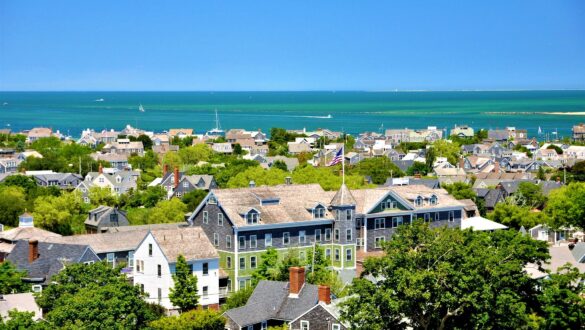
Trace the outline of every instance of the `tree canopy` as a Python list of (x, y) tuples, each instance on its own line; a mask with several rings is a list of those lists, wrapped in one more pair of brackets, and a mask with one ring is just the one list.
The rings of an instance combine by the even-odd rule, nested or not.
[(30, 290), (30, 284), (24, 283), (21, 279), (27, 275), (26, 271), (21, 271), (16, 268), (10, 261), (5, 261), (0, 264), (0, 294), (5, 294), (18, 293), (25, 292)]
[(575, 226), (585, 230), (585, 183), (579, 183), (575, 182), (552, 191), (549, 196), (545, 211), (550, 217), (550, 224), (554, 229), (566, 226)]
[(158, 320), (156, 320), (150, 323), (150, 328), (157, 330), (176, 330), (180, 329), (191, 330), (223, 330), (225, 326), (225, 319), (220, 313), (209, 309), (205, 310), (194, 310), (183, 313), (178, 316), (174, 316), (164, 317)]
[[(344, 305), (342, 316), (355, 329), (405, 329), (410, 326), (415, 329), (480, 328), (515, 329), (522, 328), (529, 322), (534, 299), (538, 293), (537, 282), (528, 277), (523, 269), (526, 264), (542, 262), (549, 258), (547, 244), (513, 231), (498, 231), (491, 233), (445, 228), (431, 229), (427, 224), (418, 221), (410, 226), (399, 227), (392, 240), (384, 244), (384, 257), (367, 259), (364, 264), (364, 272), (361, 278), (355, 279), (350, 290), (350, 297)], [(376, 280), (369, 280), (364, 275), (370, 275)]]
[(170, 300), (175, 306), (179, 307), (182, 312), (188, 311), (197, 308), (198, 302), (197, 277), (192, 272), (183, 255), (179, 255), (176, 264), (176, 270), (172, 277), (174, 282), (174, 286), (171, 290), (169, 296)]

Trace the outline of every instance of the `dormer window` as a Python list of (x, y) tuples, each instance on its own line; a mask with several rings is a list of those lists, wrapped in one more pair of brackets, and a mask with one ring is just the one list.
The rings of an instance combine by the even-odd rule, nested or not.
[(248, 212), (245, 217), (246, 217), (246, 221), (248, 225), (258, 224), (259, 220), (259, 214), (257, 211), (253, 210), (252, 210)]
[(210, 196), (208, 200), (208, 204), (217, 204), (217, 200), (215, 196)]
[(314, 208), (313, 213), (315, 219), (320, 219), (325, 218), (325, 214), (326, 210), (325, 209), (322, 205), (319, 205)]
[(419, 207), (423, 205), (423, 198), (421, 196), (417, 196), (415, 200), (415, 206)]
[(116, 182), (119, 183), (123, 182), (122, 181), (122, 178), (119, 176), (116, 177)]
[(430, 205), (436, 205), (438, 201), (438, 199), (436, 195), (432, 195), (430, 198)]

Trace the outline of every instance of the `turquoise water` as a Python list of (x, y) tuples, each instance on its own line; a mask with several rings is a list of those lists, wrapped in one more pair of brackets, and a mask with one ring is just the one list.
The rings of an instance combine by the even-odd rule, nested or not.
[[(545, 131), (558, 130), (560, 136), (569, 136), (572, 125), (585, 121), (585, 116), (567, 115), (549, 115), (545, 112), (585, 112), (585, 91), (512, 91), (508, 92), (0, 92), (0, 127), (10, 126), (15, 131), (40, 126), (51, 127), (76, 136), (81, 130), (89, 127), (99, 130), (107, 128), (121, 129), (127, 124), (150, 130), (160, 131), (172, 128), (189, 127), (200, 133), (214, 127), (214, 109), (218, 110), (222, 129), (241, 128), (252, 130), (260, 128), (266, 132), (272, 127), (316, 129), (322, 127), (354, 133), (365, 131), (378, 131), (382, 125), (386, 128), (423, 128), (427, 126), (446, 128), (466, 124), (478, 128), (500, 128), (511, 126), (528, 129), (530, 134), (536, 135), (539, 126)], [(147, 112), (142, 113), (137, 110), (141, 103)], [(332, 118), (323, 118), (330, 114)]]

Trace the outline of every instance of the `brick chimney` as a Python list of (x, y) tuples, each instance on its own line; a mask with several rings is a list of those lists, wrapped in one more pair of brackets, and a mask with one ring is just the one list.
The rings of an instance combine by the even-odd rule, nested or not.
[(289, 289), (289, 296), (298, 296), (305, 282), (305, 271), (304, 267), (291, 267), (289, 270), (289, 276), (290, 280)]
[(495, 161), (494, 164), (493, 172), (495, 173), (499, 173), (500, 171), (500, 165), (498, 161)]
[(163, 170), (162, 177), (164, 178), (165, 176), (168, 172), (169, 168), (168, 164), (164, 164), (163, 166)]
[(174, 170), (174, 188), (176, 189), (178, 187), (179, 183), (179, 171), (178, 167), (175, 167)]
[(98, 171), (99, 174), (102, 174), (103, 172), (103, 168), (102, 164), (99, 164)]
[(465, 158), (460, 158), (459, 161), (459, 168), (464, 169), (465, 163)]
[(33, 240), (35, 239), (28, 241), (29, 245), (29, 258), (28, 256), (29, 263), (31, 263), (37, 259), (38, 259), (39, 256), (38, 251), (38, 240)]
[(331, 293), (330, 288), (329, 286), (319, 285), (318, 290), (318, 297), (319, 301), (324, 303), (328, 305), (331, 303)]

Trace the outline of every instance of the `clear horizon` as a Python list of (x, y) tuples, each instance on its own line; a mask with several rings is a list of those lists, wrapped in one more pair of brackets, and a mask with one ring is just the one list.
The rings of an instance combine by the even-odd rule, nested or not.
[(0, 1), (0, 91), (159, 92), (319, 91), (409, 92), (420, 91), (474, 91), (585, 90), (585, 1), (571, 0), (550, 2), (545, 0), (493, 1), (486, 3), (434, 3), (411, 1), (405, 3), (333, 1), (314, 2), (306, 1), (279, 4), (256, 0), (247, 2), (221, 1), (211, 3), (175, 2), (171, 5), (154, 1), (135, 2), (58, 0), (49, 2), (32, 1)]

